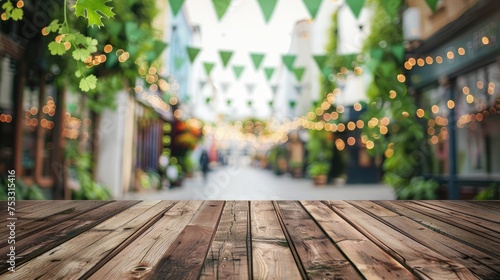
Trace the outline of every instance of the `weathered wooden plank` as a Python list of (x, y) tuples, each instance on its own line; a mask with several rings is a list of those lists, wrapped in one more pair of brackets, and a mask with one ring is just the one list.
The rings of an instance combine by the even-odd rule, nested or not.
[(363, 234), (369, 233), (369, 238), (376, 243), (381, 243), (383, 247), (389, 247), (388, 253), (392, 255), (395, 253), (404, 259), (406, 266), (410, 268), (422, 278), (451, 279), (478, 279), (466, 267), (450, 259), (404, 235), (348, 203), (341, 201), (327, 201), (328, 205), (338, 214), (344, 219), (349, 221), (357, 230), (363, 230)]
[[(100, 207), (87, 212), (49, 228), (43, 230), (33, 235), (16, 242), (16, 256), (20, 258), (16, 263), (20, 265), (50, 250), (105, 220), (125, 209), (137, 203), (139, 201), (120, 201), (106, 204)], [(7, 264), (5, 263), (0, 263), (0, 273), (6, 272)], [(5, 255), (7, 252), (8, 248), (0, 248), (0, 254)]]
[(251, 201), (251, 219), (252, 249), (252, 261), (253, 275), (254, 279), (300, 279), (301, 275), (285, 237), (271, 201)]
[(162, 258), (153, 269), (151, 275), (151, 279), (199, 279), (202, 267), (208, 252), (221, 216), (225, 203), (222, 201), (205, 201), (193, 218), (191, 222), (186, 226), (175, 241)]
[(347, 257), (367, 279), (416, 279), (416, 276), (400, 262), (405, 261), (401, 258), (394, 258), (353, 227), (345, 220), (321, 202), (317, 201), (301, 201), (301, 203), (312, 217), (325, 232), (337, 245)]
[(143, 279), (149, 276), (153, 268), (166, 252), (193, 217), (201, 205), (203, 201), (180, 201), (169, 210), (155, 223), (148, 228), (144, 233), (139, 236), (129, 245), (125, 247), (115, 256), (107, 261), (96, 271), (88, 278), (97, 280), (106, 279)]
[(54, 214), (68, 209), (76, 205), (85, 203), (85, 201), (77, 201), (63, 200), (56, 203), (43, 204), (40, 208), (32, 209), (22, 209), (16, 213), (19, 218), (28, 219), (38, 219), (47, 217)]
[(62, 211), (63, 208), (58, 208), (59, 212), (54, 213), (48, 216), (34, 220), (26, 218), (20, 218), (16, 228), (17, 228), (16, 240), (20, 240), (28, 236), (31, 236), (36, 233), (71, 219), (77, 216), (96, 208), (100, 207), (105, 204), (112, 202), (110, 201), (75, 201), (74, 203), (66, 205)]
[[(496, 256), (500, 256), (500, 252), (497, 250), (490, 250), (493, 249), (498, 248), (498, 244), (500, 243), (499, 232), (475, 224), (470, 222), (464, 217), (460, 217), (440, 212), (428, 207), (423, 206), (415, 202), (407, 201), (403, 202), (395, 201), (394, 204), (402, 205), (405, 208), (419, 213), (425, 216), (417, 215), (417, 216), (425, 221), (433, 222), (427, 225), (434, 230), (437, 230), (447, 234), (464, 242), (468, 242), (477, 238), (477, 242), (473, 243), (486, 251), (491, 251)], [(430, 218), (425, 218), (426, 216)], [(431, 224), (436, 224), (435, 226)]]
[(465, 266), (477, 275), (484, 279), (494, 279), (495, 276), (500, 278), (500, 260), (495, 259), (479, 250), (431, 230), (412, 220), (407, 217), (398, 215), (387, 216), (382, 212), (391, 211), (387, 209), (380, 211), (376, 210), (384, 207), (374, 207), (375, 202), (367, 201), (350, 201), (349, 203), (372, 215), (379, 220), (383, 221), (396, 230), (402, 233), (416, 241), (438, 252), (442, 255), (455, 261)]
[(459, 202), (455, 202), (450, 200), (449, 202), (453, 202), (453, 204), (458, 205), (465, 205), (469, 207), (472, 207), (476, 209), (485, 211), (489, 211), (498, 215), (500, 215), (500, 201), (498, 200), (476, 201), (478, 200), (462, 200)]
[[(144, 225), (161, 214), (167, 211), (176, 202), (168, 201), (145, 201), (137, 204), (121, 212), (115, 216), (71, 239), (66, 242), (26, 263), (17, 269), (16, 276), (22, 279), (77, 279), (83, 276), (88, 271), (104, 258), (109, 256), (110, 252), (128, 239), (138, 231), (144, 228)], [(40, 270), (41, 266), (45, 269)]]
[(296, 250), (300, 263), (302, 263), (308, 278), (319, 279), (360, 279), (362, 278), (352, 264), (335, 245), (300, 205), (295, 201), (280, 201), (275, 203), (277, 210), (278, 216), (282, 221), (289, 237), (289, 243), (293, 244), (293, 248)]
[(249, 206), (249, 201), (227, 201), (222, 216), (210, 249), (202, 270), (201, 279), (247, 279), (251, 278), (248, 262), (250, 258), (250, 252), (247, 244), (250, 240), (248, 224)]
[(457, 217), (467, 217), (467, 220), (472, 221), (476, 224), (492, 229), (496, 231), (500, 231), (500, 212), (493, 209), (486, 210), (478, 209), (474, 207), (470, 207), (468, 204), (462, 203), (450, 203), (447, 201), (414, 201), (418, 204), (422, 205), (426, 207), (432, 208), (444, 213), (450, 214)]

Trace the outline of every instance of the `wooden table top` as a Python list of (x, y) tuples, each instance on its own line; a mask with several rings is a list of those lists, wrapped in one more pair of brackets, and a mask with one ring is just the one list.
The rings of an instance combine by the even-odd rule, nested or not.
[[(15, 272), (8, 271), (9, 264), (2, 260), (0, 264), (0, 278), (5, 279), (198, 279), (364, 279), (500, 279), (500, 201), (17, 201), (15, 209)], [(10, 251), (6, 236), (13, 233), (3, 225), (0, 229), (3, 237), (0, 254), (4, 258)], [(1, 219), (10, 223), (8, 211), (0, 212)], [(2, 208), (7, 209), (7, 201), (1, 201)]]

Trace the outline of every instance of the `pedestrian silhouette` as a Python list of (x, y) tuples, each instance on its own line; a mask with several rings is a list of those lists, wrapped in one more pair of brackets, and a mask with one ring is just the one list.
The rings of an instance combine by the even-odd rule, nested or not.
[(207, 175), (209, 170), (209, 158), (208, 154), (206, 150), (203, 150), (200, 157), (200, 165), (203, 176), (204, 181), (208, 180), (207, 179)]

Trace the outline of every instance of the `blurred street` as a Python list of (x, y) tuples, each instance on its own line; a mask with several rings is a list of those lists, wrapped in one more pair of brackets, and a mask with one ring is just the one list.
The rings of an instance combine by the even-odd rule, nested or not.
[(183, 186), (159, 191), (152, 190), (135, 193), (130, 193), (124, 196), (123, 199), (160, 200), (189, 200), (193, 199), (222, 200), (362, 200), (366, 199), (377, 200), (390, 200), (395, 198), (392, 187), (381, 184), (366, 184), (314, 186), (312, 180), (304, 178), (295, 179), (288, 175), (276, 176), (271, 171), (242, 164), (237, 167), (233, 166), (221, 167), (209, 173), (208, 180), (205, 185), (200, 174), (196, 174), (193, 178), (184, 179)]

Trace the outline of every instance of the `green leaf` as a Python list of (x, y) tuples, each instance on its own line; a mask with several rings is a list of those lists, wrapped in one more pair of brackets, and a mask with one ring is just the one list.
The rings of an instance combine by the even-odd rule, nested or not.
[(85, 41), (87, 48), (90, 53), (93, 53), (97, 51), (97, 46), (98, 42), (97, 40), (90, 37), (86, 37), (86, 41)]
[(95, 25), (99, 27), (103, 26), (102, 17), (108, 18), (113, 18), (115, 14), (112, 10), (112, 7), (106, 6), (106, 3), (111, 0), (103, 0), (99, 1), (93, 0), (77, 0), (77, 1), (74, 7), (76, 16), (82, 16), (88, 20), (88, 26), (90, 27)]
[(24, 14), (22, 9), (18, 8), (16, 8), (12, 10), (11, 14), (11, 18), (15, 21), (20, 20), (22, 19)]
[(90, 75), (86, 77), (85, 77), (80, 80), (79, 86), (82, 91), (87, 92), (91, 90), (96, 88), (97, 83), (97, 79), (94, 75)]
[(91, 53), (88, 49), (80, 48), (73, 51), (72, 55), (75, 60), (79, 60), (83, 62), (91, 55)]
[(11, 2), (9, 1), (5, 2), (2, 6), (2, 10), (3, 8), (7, 14), (8, 13), (14, 8)]
[(50, 43), (49, 43), (48, 47), (52, 55), (63, 55), (65, 52), (66, 54), (66, 49), (64, 45), (64, 43), (60, 43), (53, 41)]
[(82, 75), (80, 70), (78, 70), (75, 72), (75, 76), (78, 78), (80, 78)]

